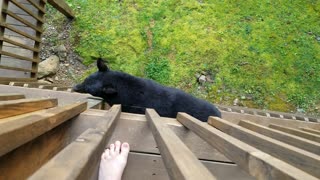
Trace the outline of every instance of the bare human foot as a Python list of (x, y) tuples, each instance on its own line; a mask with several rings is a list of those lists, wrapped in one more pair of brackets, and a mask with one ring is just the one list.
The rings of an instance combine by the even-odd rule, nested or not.
[(109, 148), (105, 150), (101, 157), (100, 167), (99, 172), (99, 180), (121, 180), (122, 175), (126, 165), (129, 151), (130, 148), (128, 143), (123, 143), (122, 145), (120, 141), (116, 141), (115, 144), (111, 144)]

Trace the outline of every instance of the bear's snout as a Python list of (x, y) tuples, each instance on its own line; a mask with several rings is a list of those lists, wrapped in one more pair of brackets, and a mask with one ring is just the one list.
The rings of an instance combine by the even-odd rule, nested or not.
[(81, 84), (77, 84), (79, 85), (75, 85), (73, 88), (73, 91), (81, 93), (85, 93), (85, 90), (83, 85)]

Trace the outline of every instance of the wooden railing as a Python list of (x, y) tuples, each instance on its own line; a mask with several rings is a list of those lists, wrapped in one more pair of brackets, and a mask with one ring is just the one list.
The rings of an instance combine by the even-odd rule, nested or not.
[[(2, 0), (0, 4), (1, 17), (0, 22), (0, 81), (35, 81), (37, 78), (38, 64), (40, 61), (39, 54), (40, 50), (41, 38), (43, 31), (42, 27), (45, 22), (44, 16), (45, 14), (45, 7), (47, 0)], [(52, 4), (56, 8), (70, 18), (74, 18), (74, 15), (72, 11), (64, 1), (60, 0), (50, 0), (48, 3)]]

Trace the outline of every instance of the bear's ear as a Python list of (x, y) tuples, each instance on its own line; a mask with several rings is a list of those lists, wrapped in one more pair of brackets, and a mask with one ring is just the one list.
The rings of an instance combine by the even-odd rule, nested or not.
[(103, 88), (103, 92), (108, 95), (113, 95), (117, 94), (117, 93), (116, 89), (110, 87), (108, 88)]
[(101, 72), (105, 72), (110, 70), (109, 69), (105, 63), (104, 62), (102, 58), (98, 58), (97, 63), (98, 70)]

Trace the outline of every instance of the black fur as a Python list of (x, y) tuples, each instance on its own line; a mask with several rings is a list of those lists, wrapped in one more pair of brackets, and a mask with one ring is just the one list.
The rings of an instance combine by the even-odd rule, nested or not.
[(102, 97), (105, 101), (111, 105), (116, 104), (121, 104), (123, 108), (123, 111), (134, 113), (144, 113), (144, 108), (152, 108), (156, 110), (160, 116), (175, 118), (178, 112), (185, 112), (202, 121), (206, 122), (209, 116), (216, 116), (221, 117), (220, 111), (213, 105), (203, 100), (194, 97), (180, 90), (173, 88), (163, 86), (151, 80), (135, 77), (128, 74), (109, 70), (109, 68), (104, 64), (102, 59), (98, 59), (97, 64), (99, 71), (91, 75), (81, 84), (76, 85), (74, 88), (75, 92), (88, 93), (94, 96)]

